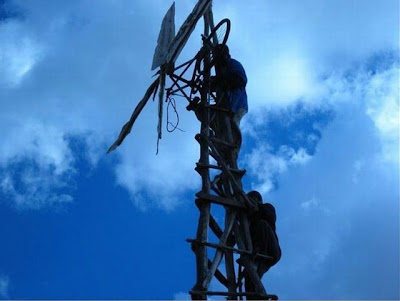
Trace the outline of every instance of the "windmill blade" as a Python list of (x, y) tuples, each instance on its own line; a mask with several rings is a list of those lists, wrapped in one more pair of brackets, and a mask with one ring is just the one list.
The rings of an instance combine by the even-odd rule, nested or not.
[(157, 153), (158, 155), (159, 143), (160, 139), (162, 139), (162, 124), (163, 112), (163, 108), (165, 84), (166, 74), (163, 69), (160, 70), (159, 83), (159, 89), (160, 87), (159, 94), (158, 113), (158, 120), (157, 131), (158, 135), (157, 142)]
[(175, 36), (175, 1), (169, 9), (163, 19), (160, 31), (157, 42), (157, 46), (153, 58), (152, 66), (151, 71), (162, 65), (166, 63), (166, 57), (169, 48)]
[(193, 31), (199, 19), (203, 16), (206, 11), (210, 6), (213, 0), (199, 0), (191, 13), (187, 18), (180, 28), (177, 34), (171, 44), (169, 48), (168, 53), (166, 57), (166, 63), (174, 63), (185, 45), (190, 35)]
[(135, 108), (133, 112), (129, 121), (123, 126), (119, 135), (116, 141), (110, 147), (107, 152), (107, 154), (111, 152), (121, 145), (124, 140), (129, 133), (130, 133), (134, 123), (151, 96), (157, 88), (160, 80), (159, 76), (151, 85), (146, 92), (143, 98), (138, 104)]

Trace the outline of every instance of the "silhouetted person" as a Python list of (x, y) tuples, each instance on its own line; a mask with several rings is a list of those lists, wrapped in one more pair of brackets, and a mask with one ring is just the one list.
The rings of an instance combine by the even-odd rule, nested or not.
[[(259, 257), (255, 259), (257, 266), (257, 272), (260, 278), (274, 265), (281, 259), (281, 251), (278, 238), (276, 232), (276, 212), (274, 206), (269, 203), (263, 203), (262, 197), (260, 193), (256, 191), (252, 191), (248, 193), (249, 197), (257, 201), (258, 205), (258, 211), (255, 211), (249, 214), (250, 231), (254, 252), (272, 257), (271, 259), (265, 259)], [(245, 288), (246, 292), (254, 292), (255, 288), (253, 283), (248, 275), (245, 273)], [(247, 297), (248, 300), (253, 299), (259, 299), (254, 297)]]
[(221, 105), (231, 110), (230, 126), (231, 126), (233, 138), (233, 142), (237, 147), (235, 157), (236, 160), (241, 144), (242, 138), (240, 128), (240, 122), (242, 118), (248, 111), (248, 103), (246, 90), (247, 78), (245, 71), (241, 63), (231, 57), (230, 55), (228, 46), (220, 44), (214, 48), (214, 55), (217, 59), (215, 68), (216, 70), (216, 76), (212, 78), (212, 87), (218, 88), (218, 89), (223, 95)]

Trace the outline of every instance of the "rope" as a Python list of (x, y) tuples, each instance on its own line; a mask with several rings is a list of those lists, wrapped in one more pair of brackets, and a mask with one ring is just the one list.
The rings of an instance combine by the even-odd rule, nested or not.
[[(167, 110), (167, 119), (166, 128), (168, 132), (174, 132), (177, 128), (179, 131), (186, 132), (178, 127), (180, 121), (179, 114), (177, 110), (176, 103), (175, 99), (173, 97), (169, 97), (168, 101)], [(176, 122), (174, 123), (170, 122), (170, 110), (171, 106), (173, 110), (173, 114), (174, 112), (176, 117)]]

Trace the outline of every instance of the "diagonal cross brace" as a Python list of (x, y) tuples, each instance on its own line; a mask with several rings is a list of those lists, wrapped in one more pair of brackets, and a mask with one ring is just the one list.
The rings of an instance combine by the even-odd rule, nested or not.
[[(236, 219), (237, 212), (233, 210), (228, 209), (226, 213), (226, 224), (225, 229), (219, 241), (220, 245), (225, 245), (230, 234), (232, 230), (234, 223)], [(202, 284), (202, 288), (207, 289), (211, 281), (212, 277), (213, 277), (218, 266), (219, 265), (223, 255), (223, 251), (220, 249), (218, 249), (215, 254), (214, 259), (205, 279), (204, 280)]]

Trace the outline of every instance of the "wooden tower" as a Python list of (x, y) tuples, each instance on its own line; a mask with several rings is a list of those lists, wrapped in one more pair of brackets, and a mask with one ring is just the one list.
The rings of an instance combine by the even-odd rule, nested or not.
[[(277, 299), (276, 295), (268, 295), (257, 272), (256, 263), (257, 257), (269, 257), (254, 252), (249, 229), (248, 210), (258, 208), (253, 200), (246, 195), (242, 188), (242, 179), (246, 171), (238, 168), (237, 158), (240, 145), (235, 144), (234, 135), (240, 134), (234, 132), (235, 127), (230, 116), (231, 112), (224, 103), (224, 97), (223, 92), (217, 91), (215, 104), (209, 103), (212, 98), (210, 88), (210, 70), (204, 69), (208, 71), (203, 74), (203, 83), (200, 89), (200, 100), (196, 114), (201, 122), (200, 132), (195, 138), (200, 146), (200, 157), (195, 169), (202, 178), (202, 189), (197, 193), (195, 202), (199, 210), (199, 216), (196, 239), (186, 239), (191, 245), (196, 257), (197, 279), (196, 284), (190, 292), (192, 299), (207, 299), (207, 295), (220, 295), (232, 300), (242, 299), (246, 296), (258, 299)], [(211, 213), (211, 206), (221, 206), (225, 212), (225, 218), (224, 225), (219, 225)], [(211, 6), (204, 15), (205, 31), (203, 36), (209, 36), (209, 29), (213, 30)], [(243, 282), (245, 273), (253, 281), (256, 292), (243, 292)], [(226, 289), (226, 291), (209, 291), (210, 282), (215, 277)], [(215, 250), (214, 256), (211, 260), (208, 255), (210, 247)], [(217, 237), (217, 241), (210, 241), (210, 230)], [(224, 258), (225, 271), (221, 271), (221, 263)], [(214, 58), (208, 57), (204, 59), (208, 62)], [(235, 253), (239, 259), (235, 261)]]

